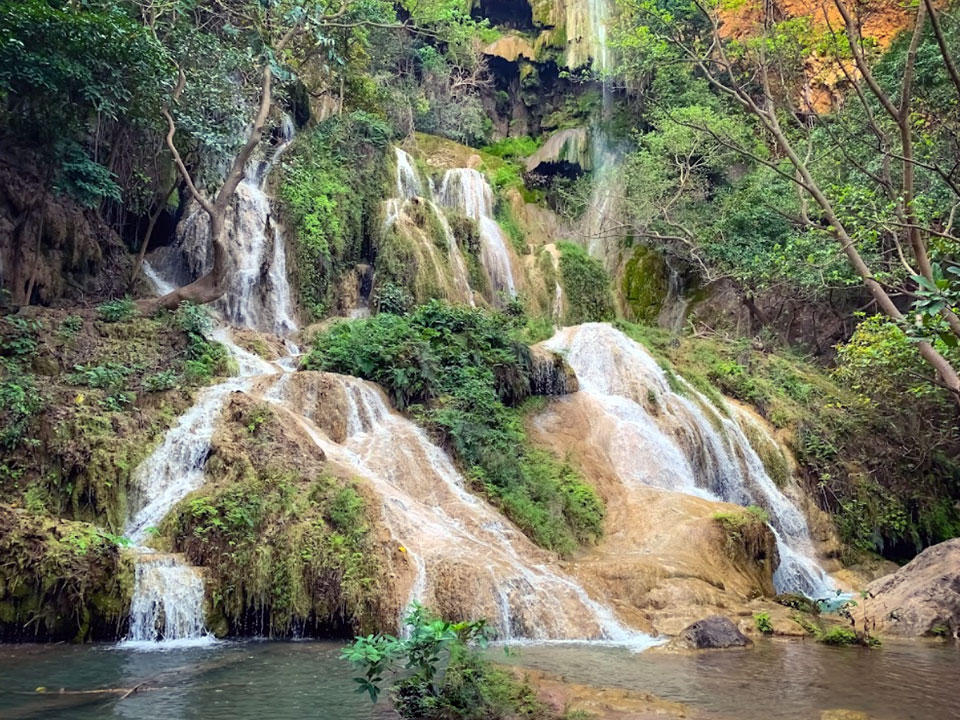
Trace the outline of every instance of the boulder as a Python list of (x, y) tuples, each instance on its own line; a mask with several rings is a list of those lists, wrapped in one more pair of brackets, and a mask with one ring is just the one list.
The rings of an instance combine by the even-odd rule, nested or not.
[(904, 567), (869, 584), (866, 589), (868, 596), (857, 609), (861, 618), (879, 634), (908, 637), (927, 635), (958, 636), (960, 632), (960, 538), (944, 542), (926, 549)]
[(735, 647), (747, 647), (753, 644), (751, 640), (739, 630), (735, 624), (728, 618), (717, 615), (700, 620), (688, 626), (670, 643), (671, 647), (677, 649), (721, 649)]

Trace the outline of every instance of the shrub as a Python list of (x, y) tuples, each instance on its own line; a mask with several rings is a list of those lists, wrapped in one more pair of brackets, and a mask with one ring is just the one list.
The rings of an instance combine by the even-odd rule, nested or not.
[(143, 383), (145, 389), (149, 392), (158, 392), (173, 389), (177, 384), (178, 378), (176, 372), (170, 368), (145, 377)]
[(136, 311), (136, 307), (133, 301), (129, 298), (122, 298), (105, 302), (97, 307), (97, 313), (102, 321), (114, 323), (124, 321), (130, 319)]
[(579, 246), (568, 242), (560, 242), (557, 246), (561, 253), (560, 263), (561, 281), (567, 300), (569, 308), (566, 319), (566, 324), (577, 324), (588, 322), (608, 321), (614, 319), (614, 309), (610, 286), (610, 279), (601, 262), (587, 254), (586, 250)]
[(330, 292), (334, 281), (344, 269), (360, 260), (364, 241), (378, 231), (371, 225), (377, 222), (379, 205), (387, 179), (388, 164), (385, 158), (392, 129), (381, 120), (364, 112), (354, 112), (349, 115), (332, 117), (298, 139), (284, 160), (278, 194), (282, 209), (295, 238), (298, 284), (302, 301), (315, 318), (323, 317), (331, 302)]
[(402, 638), (382, 634), (359, 637), (340, 654), (364, 674), (356, 679), (358, 693), (366, 693), (376, 702), (388, 675), (398, 678), (405, 670), (409, 676), (391, 681), (393, 704), (400, 717), (409, 720), (499, 720), (508, 718), (545, 716), (546, 710), (529, 686), (518, 682), (507, 672), (495, 667), (480, 654), (492, 632), (484, 621), (450, 623), (440, 619), (415, 602), (405, 620), (410, 635)]
[(758, 631), (765, 635), (773, 634), (774, 630), (769, 613), (763, 612), (753, 614), (755, 625)]

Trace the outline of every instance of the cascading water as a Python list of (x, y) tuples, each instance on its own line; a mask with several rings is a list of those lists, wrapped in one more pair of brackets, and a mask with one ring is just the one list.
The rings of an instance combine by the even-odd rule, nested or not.
[(743, 505), (759, 505), (768, 511), (780, 554), (780, 564), (773, 578), (779, 592), (800, 592), (818, 599), (833, 594), (836, 586), (816, 561), (806, 519), (770, 478), (738, 422), (717, 412), (707, 400), (687, 385), (687, 397), (672, 390), (665, 373), (641, 346), (607, 324), (590, 324), (562, 330), (545, 345), (564, 355), (577, 375), (581, 391), (592, 398), (618, 429), (607, 438), (605, 450), (624, 485), (645, 485)]
[[(390, 409), (376, 386), (352, 377), (304, 372), (283, 377), (265, 396), (290, 412), (329, 459), (347, 466), (370, 483), (383, 499), (383, 517), (394, 539), (405, 547), (415, 569), (408, 598), (466, 616), (490, 618), (504, 640), (594, 640), (629, 645), (640, 650), (657, 642), (651, 637), (628, 630), (618, 622), (609, 608), (591, 598), (583, 588), (556, 566), (555, 556), (537, 547), (490, 506), (466, 490), (466, 483), (444, 451), (432, 443), (422, 429)], [(328, 410), (314, 403), (320, 394), (310, 391), (310, 384), (333, 381), (344, 396), (347, 424), (344, 441), (338, 445), (318, 428)]]
[(126, 645), (137, 645), (148, 648), (159, 642), (164, 642), (164, 647), (203, 644), (212, 641), (204, 622), (204, 584), (200, 569), (188, 565), (179, 555), (152, 553), (144, 553), (138, 557), (135, 570), (134, 591), (130, 611), (130, 627)]
[(516, 297), (517, 293), (510, 256), (507, 246), (507, 239), (493, 216), (493, 192), (482, 173), (474, 169), (466, 168), (449, 169), (444, 175), (439, 192), (439, 198), (442, 205), (455, 210), (478, 222), (481, 246), (481, 262), (486, 270), (495, 291), (506, 293), (511, 297)]
[(204, 643), (213, 640), (205, 628), (203, 611), (204, 601), (203, 579), (198, 569), (191, 566), (180, 555), (155, 553), (144, 545), (152, 531), (175, 505), (204, 482), (204, 467), (217, 421), (230, 393), (249, 390), (256, 375), (278, 373), (279, 369), (234, 345), (225, 331), (217, 331), (216, 338), (227, 345), (239, 368), (240, 376), (201, 390), (198, 400), (165, 435), (163, 441), (135, 470), (133, 478), (134, 491), (130, 499), (131, 511), (124, 533), (137, 547), (134, 590), (130, 613), (130, 627), (127, 641), (143, 647), (151, 647), (162, 641), (164, 647), (174, 644)]
[[(280, 368), (237, 346), (223, 326), (214, 332), (215, 339), (225, 344), (237, 364), (239, 376), (201, 390), (197, 401), (165, 436), (160, 445), (134, 472), (130, 509), (125, 535), (138, 546), (128, 642), (145, 647), (154, 647), (209, 642), (211, 638), (203, 623), (204, 589), (202, 573), (176, 554), (158, 554), (143, 546), (152, 531), (181, 499), (204, 483), (204, 468), (217, 420), (230, 393), (249, 391), (256, 376), (279, 373)], [(250, 328), (272, 330), (284, 336), (296, 328), (286, 271), (285, 249), (280, 227), (271, 221), (272, 212), (263, 187), (271, 169), (293, 138), (293, 122), (285, 117), (279, 143), (269, 160), (256, 159), (247, 166), (244, 180), (238, 186), (234, 202), (234, 214), (226, 242), (233, 266), (225, 297), (214, 306), (228, 322)], [(199, 210), (184, 222), (181, 235), (182, 249), (195, 248), (191, 256), (206, 258), (209, 233), (205, 215)], [(148, 262), (144, 263), (144, 273), (160, 293), (167, 293), (173, 285)]]
[(389, 229), (398, 219), (407, 201), (416, 199), (426, 204), (437, 220), (444, 234), (451, 273), (458, 296), (474, 307), (473, 292), (470, 288), (466, 263), (451, 227), (442, 209), (428, 196), (430, 188), (422, 183), (415, 169), (411, 156), (400, 148), (395, 148), (397, 170), (396, 179), (396, 197), (387, 199), (385, 203), (385, 229)]
[[(238, 185), (227, 221), (225, 243), (231, 268), (228, 274), (229, 286), (224, 296), (213, 305), (229, 323), (285, 335), (296, 329), (290, 287), (287, 279), (285, 249), (281, 225), (274, 218), (265, 188), (271, 170), (295, 137), (292, 119), (285, 117), (279, 131), (279, 141), (269, 159), (254, 159), (246, 166), (244, 179)], [(165, 276), (184, 280), (202, 275), (212, 264), (212, 249), (210, 241), (208, 216), (202, 209), (197, 208), (179, 224), (177, 253), (160, 252), (154, 267)], [(180, 270), (184, 265), (189, 270), (186, 278)]]

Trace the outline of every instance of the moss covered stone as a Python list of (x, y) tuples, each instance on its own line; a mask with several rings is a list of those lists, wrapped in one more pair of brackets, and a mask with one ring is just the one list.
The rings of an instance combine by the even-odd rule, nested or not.
[(117, 538), (107, 534), (90, 524), (34, 515), (24, 510), (0, 505), (0, 607), (0, 641), (42, 640), (56, 641), (115, 640), (123, 635), (133, 587), (133, 561), (122, 551)]
[(668, 293), (668, 269), (661, 256), (655, 251), (643, 246), (637, 246), (624, 268), (621, 283), (621, 291), (626, 313), (629, 319), (640, 322), (655, 323), (662, 309)]

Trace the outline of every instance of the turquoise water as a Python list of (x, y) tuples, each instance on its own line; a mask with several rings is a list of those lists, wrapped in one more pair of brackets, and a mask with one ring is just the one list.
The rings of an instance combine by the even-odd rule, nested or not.
[[(325, 642), (224, 642), (209, 647), (156, 652), (133, 651), (112, 646), (0, 646), (0, 719), (13, 720), (22, 718), (164, 720), (280, 720), (310, 718), (325, 720), (385, 720), (394, 716), (384, 704), (374, 708), (365, 697), (354, 694), (351, 667), (338, 659), (341, 644)], [(887, 644), (881, 649), (831, 648), (801, 641), (761, 641), (751, 650), (678, 655), (632, 652), (611, 648), (553, 645), (524, 647), (508, 658), (501, 650), (490, 650), (495, 659), (563, 674), (571, 681), (643, 691), (688, 704), (696, 717), (732, 720), (818, 720), (822, 710), (840, 708), (867, 711), (874, 720), (955, 720), (960, 717), (960, 651), (955, 645)], [(60, 687), (70, 691), (138, 687), (142, 689), (122, 699), (118, 694), (59, 694)]]

